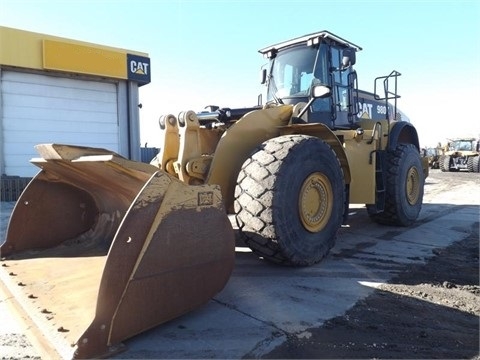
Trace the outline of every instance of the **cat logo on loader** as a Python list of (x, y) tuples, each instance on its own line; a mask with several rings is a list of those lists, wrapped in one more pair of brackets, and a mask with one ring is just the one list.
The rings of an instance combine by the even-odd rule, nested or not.
[[(224, 287), (233, 269), (235, 256), (234, 233), (228, 215), (235, 216), (239, 234), (250, 248), (266, 261), (292, 266), (314, 265), (326, 256), (334, 243), (337, 231), (348, 219), (349, 203), (365, 204), (369, 215), (375, 222), (409, 227), (417, 218), (422, 205), (424, 182), (429, 166), (421, 161), (417, 130), (397, 109), (397, 72), (375, 79), (381, 94), (357, 90), (357, 76), (353, 68), (356, 53), (360, 47), (327, 31), (320, 31), (259, 50), (270, 62), (262, 72), (262, 81), (267, 87), (266, 103), (240, 109), (211, 107), (201, 112), (185, 111), (176, 116), (169, 114), (159, 118), (162, 148), (151, 164), (133, 162), (107, 150), (56, 144), (37, 145), (40, 157), (31, 161), (41, 169), (15, 205), (1, 250), (3, 267), (0, 276), (54, 348), (59, 357), (82, 358), (107, 357), (121, 350), (121, 341), (203, 305)], [(369, 117), (358, 117), (358, 104), (385, 109), (384, 114), (373, 112)]]

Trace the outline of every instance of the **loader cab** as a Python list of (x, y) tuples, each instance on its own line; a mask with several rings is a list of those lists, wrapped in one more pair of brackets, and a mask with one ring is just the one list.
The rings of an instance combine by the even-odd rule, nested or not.
[(267, 103), (272, 102), (287, 104), (307, 103), (311, 99), (313, 86), (318, 84), (325, 85), (331, 88), (331, 96), (323, 98), (317, 98), (310, 105), (306, 116), (309, 123), (323, 123), (332, 128), (355, 128), (356, 114), (356, 103), (354, 99), (357, 88), (356, 74), (352, 67), (355, 62), (355, 54), (360, 48), (328, 32), (321, 32), (295, 39), (260, 50), (269, 60), (269, 65), (262, 75), (262, 81), (267, 85)]

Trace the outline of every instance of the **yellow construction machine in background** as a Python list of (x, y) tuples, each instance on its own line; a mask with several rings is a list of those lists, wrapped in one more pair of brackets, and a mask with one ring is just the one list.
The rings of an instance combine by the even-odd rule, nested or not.
[(417, 130), (397, 108), (397, 72), (376, 79), (374, 93), (357, 90), (357, 73), (352, 69), (360, 47), (327, 31), (320, 31), (259, 50), (268, 60), (268, 66), (262, 70), (262, 81), (266, 86), (266, 103), (239, 109), (211, 107), (201, 112), (188, 111), (160, 117), (161, 150), (151, 164), (132, 162), (106, 150), (64, 145), (38, 145), (41, 158), (32, 160), (41, 170), (28, 186), (15, 206), (1, 250), (4, 282), (25, 285), (14, 289), (48, 338), (72, 346), (58, 351), (62, 356), (78, 358), (105, 357), (118, 351), (121, 341), (202, 305), (223, 288), (231, 273), (234, 262), (234, 232), (227, 215), (232, 213), (238, 226), (238, 234), (253, 251), (265, 260), (290, 266), (306, 266), (318, 263), (327, 255), (342, 224), (348, 222), (349, 204), (365, 204), (369, 215), (375, 222), (409, 227), (417, 218), (422, 205), (424, 182), (429, 166), (421, 161)]
[(480, 172), (480, 163), (479, 161), (480, 157), (479, 140), (472, 137), (464, 137), (462, 138), (449, 139), (445, 147), (443, 152), (439, 158), (439, 167), (442, 172), (457, 172), (461, 170), (465, 170), (469, 172)]

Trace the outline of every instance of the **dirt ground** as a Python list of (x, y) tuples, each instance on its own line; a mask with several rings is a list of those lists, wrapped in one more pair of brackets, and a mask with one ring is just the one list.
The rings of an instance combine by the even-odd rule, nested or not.
[[(344, 315), (329, 320), (320, 328), (308, 329), (309, 336), (302, 338), (292, 336), (283, 344), (264, 356), (263, 358), (301, 358), (332, 359), (337, 358), (386, 359), (390, 358), (401, 359), (457, 359), (461, 358), (480, 359), (479, 347), (480, 292), (479, 271), (479, 222), (470, 229), (462, 229), (466, 232), (465, 239), (437, 252), (426, 264), (411, 266), (388, 283), (382, 285), (371, 295), (360, 301)], [(480, 174), (443, 174), (438, 172), (431, 175), (442, 178), (442, 185), (446, 188), (459, 185), (458, 179), (480, 183)]]

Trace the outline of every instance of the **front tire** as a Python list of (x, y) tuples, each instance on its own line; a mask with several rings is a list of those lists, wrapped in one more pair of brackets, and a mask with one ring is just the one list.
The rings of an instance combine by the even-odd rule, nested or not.
[(475, 157), (474, 156), (473, 163), (473, 168), (475, 172), (475, 169), (477, 173), (480, 173), (480, 155)]
[(450, 170), (450, 164), (451, 160), (450, 156), (446, 155), (445, 155), (441, 164), (440, 165), (441, 171), (444, 172), (449, 172)]
[(480, 156), (469, 156), (467, 160), (467, 167), (469, 172), (480, 172), (479, 161)]
[(343, 174), (338, 158), (330, 146), (318, 138), (304, 135), (288, 135), (268, 140), (258, 147), (252, 156), (244, 162), (237, 181), (234, 206), (238, 226), (243, 240), (257, 255), (275, 263), (298, 266), (308, 266), (318, 262), (327, 255), (334, 242), (336, 234), (342, 223), (345, 201), (345, 188)]
[(396, 149), (387, 152), (386, 177), (386, 199), (384, 212), (380, 213), (375, 213), (369, 211), (369, 206), (366, 206), (370, 216), (374, 221), (383, 224), (401, 226), (410, 226), (417, 218), (421, 209), (424, 191), (424, 178), (422, 166), (418, 151), (413, 144), (399, 144)]

